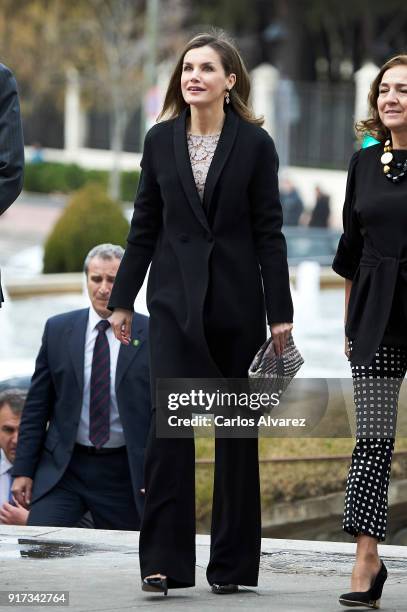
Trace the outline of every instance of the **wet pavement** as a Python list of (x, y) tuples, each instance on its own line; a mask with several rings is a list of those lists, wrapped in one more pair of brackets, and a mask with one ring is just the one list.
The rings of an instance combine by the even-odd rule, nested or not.
[(29, 538), (0, 538), (0, 561), (5, 558), (13, 558), (50, 559), (60, 559), (69, 557), (84, 556), (99, 552), (120, 552), (120, 548), (108, 547), (100, 547), (93, 545), (87, 545), (82, 543), (78, 543), (62, 541), (46, 541), (41, 539)]
[[(114, 611), (135, 609), (150, 610), (158, 604), (172, 610), (275, 610), (279, 612), (303, 612), (309, 610), (328, 612), (342, 609), (337, 602), (337, 595), (349, 590), (349, 578), (353, 562), (354, 544), (275, 539), (263, 539), (258, 588), (241, 588), (238, 594), (222, 597), (210, 593), (204, 572), (209, 556), (209, 537), (197, 535), (197, 565), (196, 569), (197, 587), (190, 589), (170, 590), (168, 598), (158, 595), (149, 595), (141, 592), (138, 562), (138, 532), (0, 526), (0, 591), (69, 591), (69, 611)], [(383, 546), (379, 549), (389, 571), (389, 578), (385, 586), (381, 608), (390, 612), (406, 610), (407, 588), (407, 547)], [(13, 610), (27, 610), (27, 606), (12, 605)], [(48, 610), (58, 610), (63, 606), (47, 605)]]

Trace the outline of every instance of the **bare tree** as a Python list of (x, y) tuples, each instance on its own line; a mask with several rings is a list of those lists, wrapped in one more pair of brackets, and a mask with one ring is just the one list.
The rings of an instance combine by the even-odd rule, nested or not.
[[(145, 29), (145, 0), (87, 0), (82, 3), (82, 13), (79, 27), (76, 15), (76, 38), (80, 40), (80, 47), (88, 49), (80, 64), (80, 70), (85, 80), (97, 95), (97, 104), (108, 109), (110, 117), (110, 145), (113, 155), (109, 189), (111, 196), (118, 199), (120, 191), (120, 155), (123, 149), (125, 131), (131, 114), (143, 104), (145, 93), (142, 88), (146, 81), (143, 71), (146, 60), (148, 45)], [(178, 40), (178, 34), (186, 9), (183, 0), (167, 0), (163, 4), (159, 14), (159, 27), (160, 34), (156, 56), (159, 58), (172, 53), (174, 42)]]
[(64, 22), (69, 5), (61, 0), (37, 0), (30, 2), (23, 0), (0, 0), (0, 60), (10, 66), (14, 71), (23, 94), (22, 99), (23, 111), (29, 111), (36, 106), (53, 90), (53, 97), (63, 96), (63, 68), (69, 53), (66, 42), (61, 35), (61, 26)]
[(81, 21), (75, 21), (76, 29), (75, 38), (80, 41), (80, 46), (87, 50), (79, 62), (79, 69), (86, 84), (99, 105), (108, 109), (110, 117), (110, 147), (113, 153), (113, 162), (111, 170), (109, 190), (112, 197), (118, 199), (120, 192), (120, 169), (119, 162), (120, 154), (123, 149), (124, 136), (130, 112), (140, 104), (141, 96), (140, 86), (142, 61), (145, 51), (145, 43), (143, 32), (144, 3), (140, 0), (88, 0), (82, 4)]

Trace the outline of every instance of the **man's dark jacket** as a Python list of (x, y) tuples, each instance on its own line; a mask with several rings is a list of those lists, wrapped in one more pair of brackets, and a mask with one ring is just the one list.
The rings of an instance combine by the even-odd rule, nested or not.
[[(4, 65), (0, 63), (0, 216), (15, 201), (21, 191), (23, 183), (24, 159), (24, 146), (19, 104), (16, 82), (10, 70)], [(3, 300), (0, 276), (0, 308)]]
[[(89, 309), (83, 309), (52, 317), (47, 321), (30, 388), (22, 415), (15, 463), (13, 467), (13, 476), (26, 476), (34, 479), (32, 501), (36, 501), (54, 487), (62, 477), (71, 458), (76, 440), (81, 411), (84, 380), (84, 349)], [(115, 384), (118, 407), (126, 443), (135, 500), (141, 515), (144, 495), (139, 492), (143, 485), (143, 467), (145, 443), (150, 424), (151, 410), (147, 338), (148, 330), (148, 318), (135, 312), (133, 319), (131, 345), (121, 345), (118, 358)]]

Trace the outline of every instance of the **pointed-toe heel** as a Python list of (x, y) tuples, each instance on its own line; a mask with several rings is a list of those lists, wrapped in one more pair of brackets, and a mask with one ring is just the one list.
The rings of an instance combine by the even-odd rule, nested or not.
[(213, 583), (211, 586), (212, 593), (217, 594), (230, 594), (237, 593), (238, 591), (238, 585), (232, 584), (221, 584)]
[(167, 578), (153, 577), (144, 578), (142, 582), (142, 590), (148, 592), (163, 593), (167, 597), (168, 589)]
[(379, 609), (383, 586), (387, 578), (387, 570), (383, 562), (378, 573), (372, 582), (370, 589), (364, 592), (353, 592), (344, 594), (340, 596), (339, 601), (342, 605), (350, 607), (359, 607), (363, 606), (372, 609)]

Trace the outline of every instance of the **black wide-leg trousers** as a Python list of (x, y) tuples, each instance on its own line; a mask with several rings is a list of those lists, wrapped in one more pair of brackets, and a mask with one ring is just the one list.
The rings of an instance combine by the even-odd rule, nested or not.
[[(152, 574), (160, 573), (167, 576), (169, 588), (194, 586), (195, 582), (195, 449), (194, 438), (157, 438), (156, 433), (156, 418), (154, 410), (145, 457), (145, 504), (141, 527), (139, 549), (141, 573), (142, 578)], [(218, 437), (215, 432), (215, 461), (211, 532), (210, 560), (207, 569), (207, 578), (209, 583), (237, 584), (251, 586), (257, 586), (260, 559), (261, 527), (260, 487), (257, 438)], [(223, 377), (247, 379), (247, 372), (253, 355), (249, 355), (242, 349), (241, 336), (235, 329), (225, 329), (223, 320), (224, 310), (219, 300), (223, 292), (215, 291), (212, 284), (206, 298), (204, 313), (205, 336), (212, 357)]]
[[(152, 420), (145, 458), (145, 505), (141, 528), (139, 550), (142, 579), (152, 574), (160, 573), (167, 576), (169, 588), (189, 587), (195, 585), (195, 451), (193, 438), (157, 438), (156, 433), (155, 415)], [(208, 583), (227, 583), (256, 586), (258, 578), (261, 536), (260, 494), (257, 438), (215, 438), (215, 468), (211, 536), (210, 559), (207, 570)]]
[[(344, 531), (354, 536), (361, 534), (369, 535), (382, 542), (386, 536), (388, 501), (388, 490), (395, 437), (399, 391), (407, 369), (407, 347), (401, 347), (380, 345), (370, 366), (352, 365), (352, 374), (354, 385), (354, 397), (356, 412), (357, 439), (347, 480), (343, 526)], [(352, 341), (349, 348), (352, 350)]]

